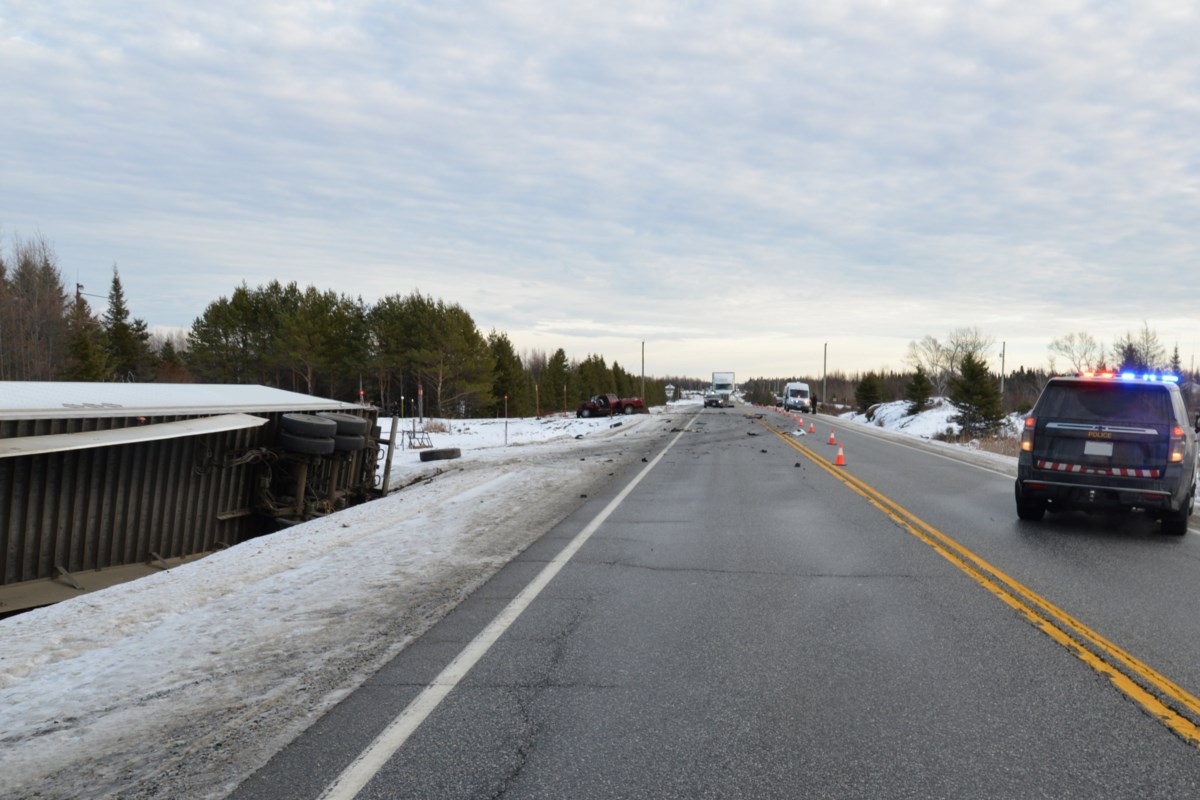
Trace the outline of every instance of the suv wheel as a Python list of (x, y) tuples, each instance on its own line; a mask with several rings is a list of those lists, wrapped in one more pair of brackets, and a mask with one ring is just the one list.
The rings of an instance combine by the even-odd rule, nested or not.
[(1046, 509), (1046, 501), (1030, 499), (1024, 497), (1019, 483), (1015, 483), (1015, 497), (1018, 517), (1022, 520), (1027, 521), (1040, 521), (1044, 516)]
[(1186, 534), (1194, 501), (1194, 488), (1193, 491), (1181, 506), (1179, 510), (1174, 512), (1169, 512), (1162, 517), (1161, 522), (1162, 532), (1167, 535), (1180, 536)]

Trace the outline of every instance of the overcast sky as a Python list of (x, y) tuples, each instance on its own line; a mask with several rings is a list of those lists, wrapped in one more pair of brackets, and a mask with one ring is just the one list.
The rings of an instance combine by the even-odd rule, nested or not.
[(116, 263), (132, 313), (152, 326), (188, 327), (210, 302), (240, 286), (293, 281), (366, 299), (418, 291), (465, 307), (482, 331), (505, 330), (519, 350), (564, 348), (574, 358), (595, 352), (636, 370), (644, 341), (648, 374), (705, 376), (713, 370), (734, 370), (739, 377), (820, 374), (825, 343), (831, 372), (903, 367), (908, 341), (971, 326), (1007, 345), (1007, 367), (1044, 365), (1050, 339), (1080, 330), (1106, 342), (1146, 324), (1189, 365), (1200, 344), (1200, 10), (1182, 2), (638, 2), (67, 2), (0, 0), (0, 229), (6, 254), (14, 237), (44, 236), (56, 251), (65, 280), (105, 296)]

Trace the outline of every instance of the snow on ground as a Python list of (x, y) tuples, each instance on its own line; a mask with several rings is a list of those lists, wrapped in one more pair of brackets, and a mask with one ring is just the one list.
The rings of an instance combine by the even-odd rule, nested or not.
[[(945, 437), (959, 437), (962, 428), (954, 419), (961, 411), (947, 398), (932, 398), (924, 411), (914, 415), (908, 413), (909, 402), (903, 400), (884, 403), (874, 407), (866, 414), (852, 412), (841, 415), (841, 419), (863, 427), (878, 435), (903, 441), (926, 450), (965, 461), (1015, 477), (1017, 458), (980, 449), (980, 441), (953, 442), (945, 441)], [(1023, 422), (1023, 415), (1014, 413), (1005, 418), (999, 431), (1000, 436), (1019, 437)]]
[[(903, 433), (925, 439), (932, 440), (945, 436), (957, 437), (961, 432), (961, 427), (955, 420), (960, 411), (948, 398), (934, 397), (920, 414), (909, 415), (909, 402), (904, 400), (878, 404), (866, 414), (852, 412), (841, 416), (847, 420)], [(1001, 429), (1001, 435), (1019, 436), (1023, 417), (1017, 413), (1006, 418)]]
[(581, 497), (642, 457), (700, 405), (696, 402), (622, 418), (452, 421), (431, 436), (435, 447), (460, 447), (461, 459), (422, 463), (417, 450), (397, 450), (390, 472), (392, 493), (387, 497), (224, 550), (196, 562), (0, 622), (0, 795), (11, 797), (222, 798), (278, 750), (572, 510)]

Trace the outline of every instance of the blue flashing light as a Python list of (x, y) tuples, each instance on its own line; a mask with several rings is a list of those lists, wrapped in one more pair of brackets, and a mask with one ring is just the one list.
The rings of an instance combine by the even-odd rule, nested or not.
[(1120, 373), (1106, 372), (1084, 372), (1078, 373), (1078, 377), (1110, 379), (1116, 378), (1121, 380), (1134, 381), (1140, 380), (1149, 382), (1180, 383), (1180, 376), (1169, 373), (1145, 373), (1140, 375), (1132, 371), (1125, 371)]

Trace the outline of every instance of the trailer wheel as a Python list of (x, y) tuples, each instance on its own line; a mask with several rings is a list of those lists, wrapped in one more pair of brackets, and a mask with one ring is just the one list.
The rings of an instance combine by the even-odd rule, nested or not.
[(347, 413), (333, 412), (318, 412), (316, 416), (325, 419), (333, 420), (336, 424), (338, 434), (352, 436), (356, 435), (361, 436), (366, 434), (370, 427), (370, 421), (366, 418)]
[(459, 458), (461, 454), (460, 448), (442, 448), (438, 449), (426, 450), (420, 453), (420, 461), (425, 462), (439, 460), (446, 460)]
[(333, 437), (334, 445), (334, 450), (338, 452), (355, 452), (365, 448), (365, 437), (361, 435), (345, 435), (339, 434)]
[(634, 407), (630, 404), (626, 404), (623, 409), (623, 413), (626, 415), (632, 415), (634, 412)]
[(281, 418), (282, 431), (309, 437), (331, 437), (337, 433), (337, 425), (336, 421), (312, 414), (296, 413), (284, 413)]
[(307, 455), (327, 455), (334, 452), (335, 443), (334, 438), (302, 435), (283, 430), (279, 432), (278, 439), (279, 446), (291, 452)]
[(578, 411), (578, 416), (582, 418), (589, 418), (591, 415), (591, 410), (588, 408), (583, 408)]

